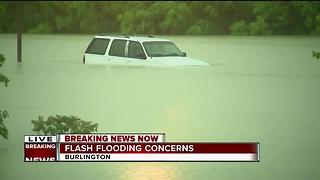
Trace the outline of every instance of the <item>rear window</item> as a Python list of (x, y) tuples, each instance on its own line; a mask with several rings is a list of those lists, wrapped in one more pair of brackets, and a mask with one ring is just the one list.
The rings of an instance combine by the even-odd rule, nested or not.
[(94, 38), (91, 42), (86, 51), (86, 53), (92, 54), (96, 54), (103, 55), (105, 54), (107, 48), (110, 41), (109, 39), (104, 39)]
[(113, 41), (110, 48), (109, 55), (112, 56), (116, 56), (125, 57), (125, 52), (126, 42), (128, 41), (124, 40), (113, 40)]

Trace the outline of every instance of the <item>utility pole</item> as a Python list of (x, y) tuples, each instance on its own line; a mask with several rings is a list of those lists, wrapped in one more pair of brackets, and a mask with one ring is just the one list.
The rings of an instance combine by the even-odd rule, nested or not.
[(22, 55), (21, 50), (22, 52), (21, 40), (22, 42), (21, 27), (21, 6), (20, 8), (21, 4), (19, 0), (16, 5), (17, 5), (17, 22), (16, 20), (17, 24), (17, 62), (20, 63), (22, 62), (22, 58), (21, 57)]

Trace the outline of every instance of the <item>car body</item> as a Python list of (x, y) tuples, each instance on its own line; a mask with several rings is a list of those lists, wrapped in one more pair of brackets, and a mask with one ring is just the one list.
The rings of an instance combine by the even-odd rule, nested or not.
[(140, 36), (118, 35), (96, 35), (93, 39), (87, 48), (83, 60), (83, 64), (106, 64), (117, 65), (150, 66), (209, 66), (209, 64), (205, 62), (192, 58), (186, 57), (186, 53), (180, 51), (180, 49), (172, 42), (170, 40), (155, 38), (151, 36)]

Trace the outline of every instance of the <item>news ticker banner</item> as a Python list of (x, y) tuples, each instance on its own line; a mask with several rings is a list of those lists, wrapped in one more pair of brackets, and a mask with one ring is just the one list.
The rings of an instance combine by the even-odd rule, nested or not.
[(59, 134), (55, 136), (24, 136), (24, 162), (48, 161), (59, 162), (120, 162), (195, 162), (207, 161), (212, 162), (216, 161), (235, 162), (259, 162), (259, 142), (253, 142), (230, 143), (204, 142), (165, 142), (165, 133), (136, 133), (116, 134)]

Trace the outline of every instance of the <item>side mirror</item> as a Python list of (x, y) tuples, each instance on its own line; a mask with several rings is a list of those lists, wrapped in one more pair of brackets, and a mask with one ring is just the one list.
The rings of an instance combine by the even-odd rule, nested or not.
[(186, 52), (182, 52), (183, 57), (186, 57), (187, 56)]

